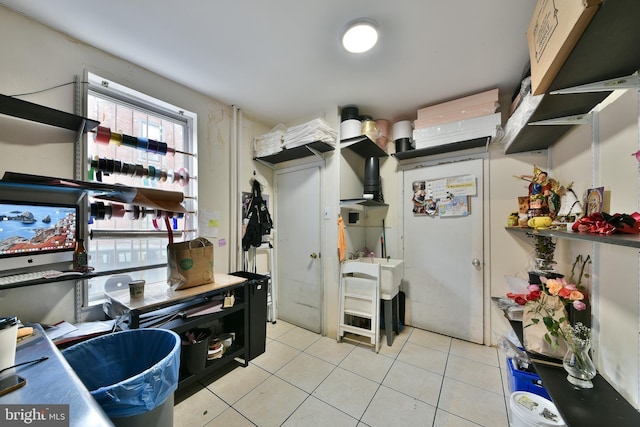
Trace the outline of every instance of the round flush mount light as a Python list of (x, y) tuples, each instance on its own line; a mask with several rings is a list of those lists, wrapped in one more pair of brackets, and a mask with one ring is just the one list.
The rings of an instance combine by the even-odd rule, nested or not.
[(342, 42), (343, 46), (348, 52), (355, 53), (362, 53), (371, 49), (377, 43), (378, 37), (378, 31), (376, 23), (369, 19), (363, 18), (352, 21), (346, 25), (342, 35)]

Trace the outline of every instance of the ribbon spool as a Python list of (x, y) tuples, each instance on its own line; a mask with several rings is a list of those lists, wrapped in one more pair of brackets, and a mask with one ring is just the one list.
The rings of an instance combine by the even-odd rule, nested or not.
[(90, 204), (90, 216), (98, 220), (110, 219), (112, 211), (111, 207), (106, 205), (102, 202), (98, 202)]
[(98, 126), (95, 132), (94, 141), (98, 143), (106, 144), (113, 143), (120, 147), (122, 145), (155, 154), (165, 155), (168, 153), (173, 154), (177, 153), (189, 155), (193, 155), (193, 154), (173, 149), (168, 147), (167, 143), (154, 140), (142, 137), (138, 137), (112, 132), (109, 127)]
[(182, 186), (186, 186), (191, 178), (186, 168), (181, 168), (177, 171), (164, 169), (150, 165), (146, 168), (140, 164), (131, 164), (118, 160), (106, 158), (95, 157), (89, 161), (89, 177), (92, 179), (95, 173), (97, 181), (102, 181), (102, 174), (108, 175), (111, 174), (120, 174), (140, 178), (147, 177), (152, 180), (175, 183), (177, 182)]
[(120, 218), (124, 217), (126, 211), (124, 205), (115, 203), (107, 204), (100, 202), (90, 203), (90, 216), (97, 220), (101, 220), (115, 218)]
[(186, 186), (188, 183), (190, 178), (189, 177), (188, 171), (184, 168), (180, 168), (176, 173), (179, 185), (182, 186)]

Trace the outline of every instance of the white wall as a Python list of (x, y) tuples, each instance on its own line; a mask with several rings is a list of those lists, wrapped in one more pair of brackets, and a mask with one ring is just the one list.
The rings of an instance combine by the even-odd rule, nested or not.
[[(638, 269), (639, 261), (637, 249), (602, 244), (578, 245), (564, 241), (568, 260), (572, 260), (579, 253), (591, 253), (594, 260), (592, 267), (593, 275), (590, 281), (595, 339), (594, 353), (598, 371), (631, 403), (638, 409), (639, 404), (640, 358), (640, 297)], [(576, 180), (575, 192), (580, 197), (589, 187), (605, 187), (605, 213), (632, 213), (639, 210), (639, 191), (638, 162), (631, 154), (638, 150), (639, 132), (638, 90), (616, 92), (603, 104), (607, 104), (594, 118), (594, 149), (591, 150), (592, 126), (584, 125), (577, 128), (552, 149), (553, 171), (562, 180)]]
[[(598, 254), (600, 258), (598, 269), (598, 337), (597, 356), (598, 366), (605, 377), (622, 388), (626, 397), (639, 401), (640, 319), (640, 294), (638, 272), (639, 259), (637, 250), (617, 247), (612, 248), (601, 246)], [(600, 112), (599, 152), (598, 173), (596, 173), (596, 186), (605, 186), (605, 190), (610, 190), (609, 212), (614, 213), (618, 212), (631, 213), (639, 210), (638, 162), (631, 154), (637, 151), (639, 139), (638, 128), (638, 90), (630, 90), (617, 101)]]
[[(137, 66), (63, 35), (0, 6), (0, 55), (2, 62), (0, 69), (0, 93), (10, 95), (41, 90), (72, 81), (86, 69), (131, 88), (196, 113), (198, 117), (197, 135), (199, 146), (198, 168), (199, 172), (198, 180), (200, 189), (199, 206), (201, 210), (216, 211), (220, 214), (219, 238), (225, 239), (227, 245), (215, 246), (215, 271), (222, 273), (228, 272), (230, 256), (229, 240), (230, 234), (230, 204), (233, 197), (230, 193), (230, 167), (229, 162), (232, 128), (232, 108)], [(10, 171), (73, 178), (73, 141), (52, 144), (31, 140), (28, 135), (24, 138), (0, 141), (0, 174)], [(74, 287), (68, 283), (60, 285), (45, 285), (0, 291), (0, 314), (18, 314), (26, 321), (56, 322), (62, 320), (74, 321)], [(73, 85), (21, 98), (64, 111), (73, 112), (74, 106)], [(253, 137), (265, 133), (269, 128), (245, 116), (243, 127), (242, 154), (245, 164), (250, 163), (250, 155), (245, 148), (250, 147)]]

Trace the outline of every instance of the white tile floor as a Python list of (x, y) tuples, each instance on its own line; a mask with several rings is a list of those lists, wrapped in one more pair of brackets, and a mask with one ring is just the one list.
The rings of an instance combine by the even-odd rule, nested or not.
[(407, 326), (389, 348), (384, 338), (378, 355), (369, 346), (346, 342), (337, 343), (335, 339), (324, 337), (279, 320), (276, 324), (268, 323), (266, 352), (252, 361), (247, 367), (240, 367), (209, 384), (198, 384), (190, 397), (178, 402), (174, 409), (174, 427), (307, 426), (405, 426), (464, 427), (471, 426), (508, 427), (508, 392), (504, 359), (496, 349), (451, 338)]

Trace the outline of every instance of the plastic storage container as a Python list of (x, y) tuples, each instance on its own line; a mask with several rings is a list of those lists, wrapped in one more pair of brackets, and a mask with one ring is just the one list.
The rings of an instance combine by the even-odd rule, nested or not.
[(507, 358), (509, 392), (513, 393), (519, 391), (525, 391), (530, 392), (550, 400), (549, 395), (544, 387), (540, 378), (537, 374), (518, 369), (514, 360), (510, 358)]
[(116, 426), (173, 426), (173, 396), (178, 385), (181, 341), (179, 335), (172, 331), (161, 329), (134, 329), (93, 338), (63, 350), (62, 354), (92, 395)]
[[(202, 371), (206, 366), (209, 344), (211, 333), (209, 329), (198, 328), (186, 332), (182, 337), (182, 364), (187, 373), (194, 375)], [(191, 342), (187, 337), (189, 336), (194, 337), (195, 342)]]
[(231, 275), (244, 278), (248, 280), (248, 294), (247, 299), (249, 314), (249, 335), (247, 355), (247, 362), (265, 352), (266, 346), (267, 303), (268, 283), (269, 277), (265, 275), (242, 271), (231, 273)]

